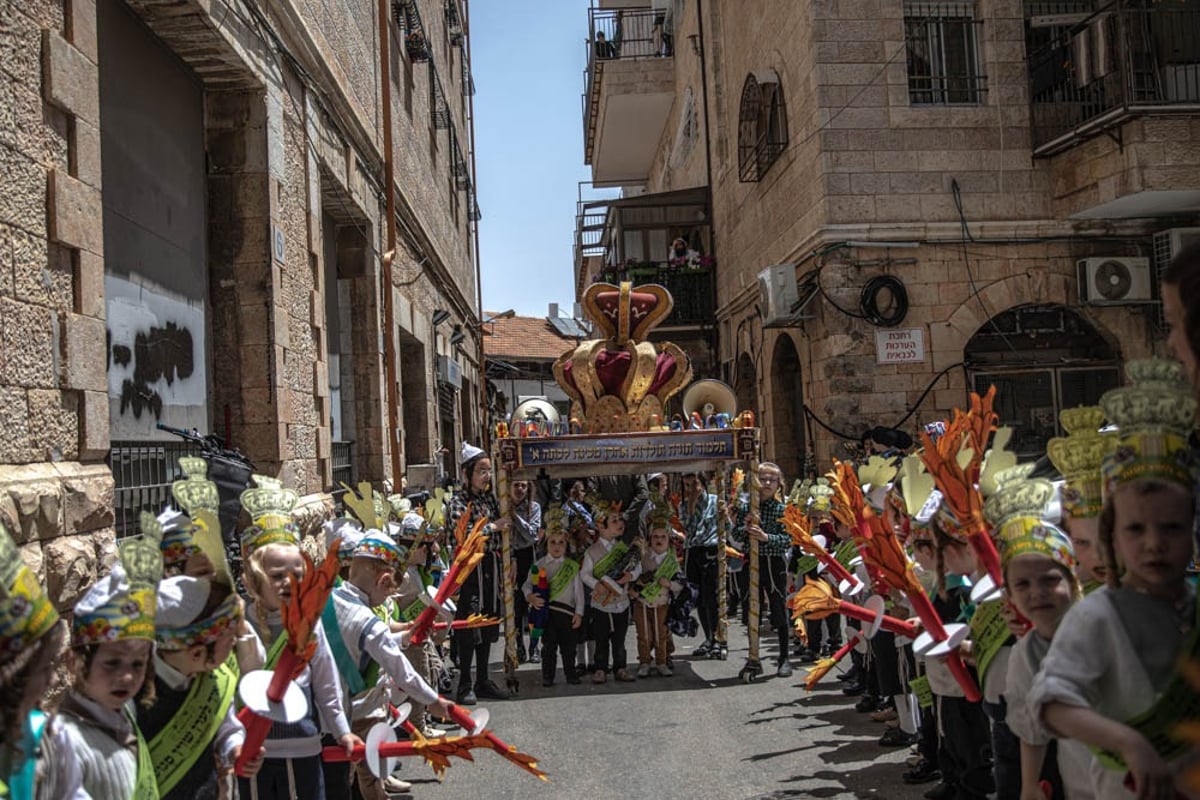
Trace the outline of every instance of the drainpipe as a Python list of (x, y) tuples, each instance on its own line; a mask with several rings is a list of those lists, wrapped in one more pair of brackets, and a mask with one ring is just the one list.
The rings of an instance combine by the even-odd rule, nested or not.
[[(701, 86), (705, 139), (705, 154), (707, 209), (709, 220), (711, 255), (717, 256), (717, 234), (713, 209), (713, 177), (711, 151), (711, 130), (710, 126), (707, 69), (707, 44), (704, 34), (704, 26), (703, 22), (704, 6), (703, 0), (697, 0), (697, 32), (699, 43)], [(714, 323), (713, 336), (710, 342), (710, 358), (719, 365), (719, 324)], [(715, 311), (717, 304), (717, 275), (718, 263), (713, 272), (710, 300)]]
[[(486, 387), (487, 383), (484, 344), (480, 242), (478, 221), (471, 221), (473, 231), (475, 271), (477, 290), (477, 311), (480, 323), (475, 329), (475, 333), (478, 338), (478, 375), (480, 419), (479, 421), (481, 446), (485, 452), (490, 453), (491, 438)], [(472, 187), (475, 192), (475, 199), (468, 211), (468, 218), (472, 214), (477, 201), (478, 193), (476, 164), (475, 133), (473, 111), (473, 93), (467, 92), (467, 111), (470, 122), (470, 150)], [(470, 0), (464, 0), (464, 55), (470, 65), (471, 30), (470, 25)]]
[(401, 491), (403, 478), (400, 453), (399, 395), (397, 384), (394, 295), (392, 266), (396, 252), (396, 225), (395, 180), (393, 153), (390, 54), (390, 31), (389, 0), (378, 0), (378, 17), (380, 50), (381, 110), (383, 121), (383, 148), (386, 202), (386, 248), (382, 261), (383, 297), (385, 324), (384, 347), (386, 391), (388, 406), (388, 433), (390, 449), (393, 492)]

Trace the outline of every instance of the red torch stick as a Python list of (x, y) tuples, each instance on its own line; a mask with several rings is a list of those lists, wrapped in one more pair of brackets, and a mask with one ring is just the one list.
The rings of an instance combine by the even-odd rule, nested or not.
[[(916, 627), (907, 622), (888, 615), (882, 615), (880, 627), (892, 633), (911, 639), (916, 639), (919, 633)], [(875, 612), (867, 608), (844, 601), (839, 601), (839, 613), (849, 617), (872, 625), (878, 617)]]
[[(950, 637), (928, 597), (924, 593), (915, 591), (905, 594), (920, 619), (926, 631), (932, 638), (935, 643), (941, 644), (949, 641)], [(964, 692), (967, 699), (972, 702), (979, 702), (982, 696), (976, 682), (969, 673), (956, 648), (957, 643), (952, 643), (944, 656), (947, 666)]]
[[(239, 776), (246, 777), (244, 770), (247, 763), (258, 758), (272, 723), (271, 719), (256, 713), (247, 706), (242, 708), (237, 717), (246, 730), (246, 736), (240, 755), (235, 764), (235, 771)], [(281, 704), (299, 665), (299, 658), (290, 646), (284, 646), (279, 654), (267, 690), (267, 699), (273, 704)]]

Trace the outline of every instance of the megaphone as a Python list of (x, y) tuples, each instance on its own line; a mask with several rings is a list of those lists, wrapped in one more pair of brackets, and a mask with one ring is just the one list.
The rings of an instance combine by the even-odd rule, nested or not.
[(716, 427), (718, 418), (724, 415), (727, 420), (735, 416), (737, 403), (734, 391), (728, 384), (716, 379), (703, 379), (694, 382), (686, 389), (682, 397), (684, 416), (690, 418), (695, 414), (699, 415), (705, 427)]

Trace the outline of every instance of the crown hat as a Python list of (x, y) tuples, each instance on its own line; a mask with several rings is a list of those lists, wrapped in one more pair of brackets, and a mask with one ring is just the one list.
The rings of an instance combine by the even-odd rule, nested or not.
[(622, 501), (609, 499), (593, 495), (588, 497), (586, 501), (593, 508), (593, 519), (598, 523), (603, 519), (611, 515), (620, 514), (622, 509)]
[(183, 568), (186, 563), (199, 549), (192, 535), (193, 522), (186, 514), (174, 509), (166, 509), (155, 519), (163, 537), (160, 542), (164, 568)]
[(369, 530), (353, 551), (353, 558), (366, 558), (381, 561), (394, 569), (401, 567), (407, 561), (408, 549), (396, 543), (392, 537), (380, 530)]
[(567, 524), (566, 514), (560, 503), (554, 503), (549, 506), (543, 516), (546, 537), (555, 534), (567, 535)]
[(160, 650), (179, 651), (216, 642), (241, 616), (237, 593), (231, 592), (209, 616), (200, 619), (196, 619), (207, 604), (211, 590), (212, 582), (205, 578), (197, 578), (181, 575), (164, 579), (159, 585), (155, 621), (155, 639)]
[(244, 532), (242, 538), (243, 557), (247, 557), (255, 551), (272, 544), (299, 544), (299, 531), (292, 518), (291, 514), (298, 500), (297, 492), (284, 487), (281, 481), (275, 478), (253, 474), (256, 487), (244, 490), (241, 495), (241, 502), (253, 522)]
[(658, 528), (670, 528), (674, 511), (669, 500), (660, 494), (651, 494), (648, 499), (649, 509), (647, 515), (647, 531)]
[(823, 516), (827, 517), (832, 515), (834, 491), (827, 478), (819, 477), (809, 490), (808, 512), (810, 517)]
[(59, 619), (58, 613), (35, 576), (22, 559), (19, 550), (1, 521), (0, 524), (0, 665), (5, 664), (23, 650), (34, 645), (38, 640), (52, 629)]
[(1033, 554), (1044, 556), (1070, 570), (1075, 568), (1076, 558), (1068, 535), (1048, 519), (1050, 507), (1055, 504), (1057, 491), (1054, 483), (1046, 479), (1030, 477), (1036, 466), (1032, 461), (1000, 472), (996, 476), (997, 489), (984, 504), (984, 516), (993, 525), (994, 535), (998, 542), (1002, 566), (1006, 566), (1015, 558), (1022, 555)]
[(1157, 480), (1181, 485), (1191, 491), (1195, 486), (1197, 467), (1189, 447), (1188, 438), (1194, 426), (1197, 403), (1185, 380), (1182, 365), (1173, 361), (1146, 359), (1126, 363), (1126, 372), (1131, 385), (1106, 392), (1101, 398), (1100, 405), (1107, 419), (1118, 426), (1119, 432), (1115, 449), (1105, 455), (1102, 463), (1103, 495), (1106, 499), (1123, 484), (1140, 480)]
[(143, 536), (123, 539), (118, 545), (119, 559), (110, 574), (93, 585), (75, 607), (72, 625), (72, 646), (79, 647), (125, 640), (155, 640), (156, 590), (162, 576), (164, 560), (161, 546), (162, 528), (157, 519), (149, 513), (143, 513), (140, 522)]
[(1047, 444), (1047, 453), (1051, 461), (1064, 477), (1065, 484), (1061, 492), (1063, 511), (1072, 518), (1093, 518), (1099, 516), (1103, 506), (1103, 493), (1102, 466), (1105, 456), (1116, 450), (1118, 435), (1116, 431), (1100, 432), (1106, 416), (1104, 410), (1098, 406), (1082, 406), (1061, 411), (1060, 422), (1068, 436), (1052, 438)]

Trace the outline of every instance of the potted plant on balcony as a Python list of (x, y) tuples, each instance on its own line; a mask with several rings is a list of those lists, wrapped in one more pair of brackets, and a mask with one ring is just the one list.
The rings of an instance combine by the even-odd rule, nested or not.
[(405, 44), (406, 52), (410, 60), (415, 63), (422, 63), (426, 62), (430, 59), (430, 55), (427, 40), (422, 32), (413, 30), (409, 32), (405, 37)]

